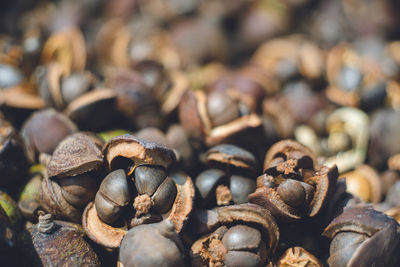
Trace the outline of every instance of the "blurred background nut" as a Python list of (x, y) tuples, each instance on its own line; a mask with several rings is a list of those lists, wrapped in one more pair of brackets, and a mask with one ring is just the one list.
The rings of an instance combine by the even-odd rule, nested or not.
[(396, 139), (400, 130), (400, 125), (399, 121), (400, 115), (399, 111), (387, 108), (383, 108), (378, 110), (371, 115), (370, 134), (370, 143), (368, 149), (368, 157), (370, 162), (372, 166), (379, 168), (383, 168), (386, 164), (389, 157), (399, 152), (400, 149), (397, 145)]
[(33, 114), (25, 123), (22, 128), (21, 134), (24, 139), (27, 153), (31, 162), (35, 162), (39, 153), (45, 153), (51, 155), (57, 146), (64, 138), (78, 130), (75, 124), (63, 114), (51, 109), (46, 109)]
[(180, 122), (192, 137), (196, 138), (201, 140), (209, 146), (221, 143), (238, 134), (247, 130), (254, 129), (261, 126), (261, 121), (257, 114), (251, 112), (240, 100), (232, 96), (227, 92), (213, 92), (207, 95), (202, 91), (194, 91), (188, 90), (181, 100), (178, 111)]
[(160, 130), (156, 128), (150, 127), (144, 128), (139, 131), (135, 133), (135, 136), (141, 139), (165, 145), (173, 149), (175, 153), (178, 163), (178, 169), (181, 169), (187, 171), (193, 170), (196, 165), (198, 164), (195, 152), (196, 151), (185, 129), (179, 124), (171, 124), (165, 134)]
[(354, 171), (343, 174), (340, 178), (346, 179), (347, 191), (360, 198), (362, 201), (367, 202), (377, 203), (381, 201), (382, 197), (382, 183), (381, 179), (379, 175), (374, 168), (367, 165), (358, 165)]

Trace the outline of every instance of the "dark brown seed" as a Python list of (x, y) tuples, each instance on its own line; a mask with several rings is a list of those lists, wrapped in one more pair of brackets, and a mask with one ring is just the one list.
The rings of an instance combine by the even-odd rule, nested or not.
[(277, 192), (283, 201), (289, 205), (295, 208), (300, 207), (304, 205), (306, 201), (306, 193), (303, 187), (299, 181), (294, 180), (290, 179), (286, 179), (283, 183), (278, 186), (277, 191)]
[(228, 230), (223, 236), (222, 241), (227, 250), (249, 250), (256, 249), (259, 247), (261, 240), (261, 236), (260, 232), (256, 229), (248, 226), (242, 225), (238, 225), (230, 228)]

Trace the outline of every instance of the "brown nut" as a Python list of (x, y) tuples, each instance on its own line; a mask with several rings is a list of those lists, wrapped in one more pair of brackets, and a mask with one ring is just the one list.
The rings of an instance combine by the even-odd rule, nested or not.
[(58, 217), (67, 219), (76, 222), (81, 220), (81, 210), (88, 202), (94, 198), (98, 185), (95, 175), (95, 171), (103, 164), (103, 156), (91, 137), (81, 133), (77, 133), (70, 136), (65, 139), (58, 145), (51, 158), (47, 167), (47, 174), (42, 182), (41, 203), (44, 209)]
[[(34, 225), (30, 234), (31, 243), (32, 243), (40, 262), (37, 262), (37, 266), (49, 266), (53, 265), (57, 266), (61, 265), (65, 266), (78, 265), (100, 266), (100, 262), (92, 247), (85, 241), (83, 228), (80, 225), (72, 223), (54, 220), (53, 221), (50, 214), (49, 214), (39, 216), (39, 223)], [(32, 264), (36, 262), (30, 262)]]
[(151, 127), (144, 128), (139, 131), (135, 133), (135, 136), (141, 139), (152, 142), (164, 145), (174, 149), (178, 163), (179, 167), (185, 170), (188, 170), (196, 164), (196, 161), (191, 144), (189, 140), (189, 137), (183, 127), (177, 124), (174, 124), (170, 126), (165, 134), (157, 128)]
[(315, 156), (310, 150), (299, 143), (291, 140), (284, 140), (277, 143), (270, 148), (265, 157), (264, 166), (265, 177), (261, 176), (258, 183), (262, 187), (258, 187), (255, 192), (249, 195), (249, 202), (257, 204), (269, 209), (276, 218), (283, 221), (295, 221), (307, 217), (313, 217), (319, 214), (325, 207), (335, 188), (338, 175), (338, 171), (336, 166), (329, 168), (324, 166), (317, 170), (314, 169), (316, 165)]
[(248, 151), (237, 146), (230, 144), (222, 144), (213, 147), (207, 151), (206, 156), (207, 164), (213, 165), (214, 164), (223, 166), (228, 169), (241, 168), (248, 170), (250, 172), (255, 172), (257, 167), (257, 161), (254, 155)]
[(22, 128), (21, 134), (25, 141), (28, 155), (31, 161), (34, 162), (37, 154), (42, 153), (52, 154), (58, 144), (67, 136), (77, 131), (77, 126), (63, 114), (51, 109), (36, 112), (27, 120)]
[(242, 204), (240, 205), (228, 206), (216, 209), (214, 212), (218, 219), (214, 224), (213, 228), (219, 227), (215, 231), (201, 238), (194, 243), (191, 248), (192, 266), (204, 266), (224, 264), (228, 266), (234, 266), (235, 263), (240, 265), (253, 266), (263, 266), (269, 263), (278, 243), (279, 237), (279, 232), (275, 221), (268, 211), (256, 205), (250, 204)]
[[(103, 246), (111, 248), (118, 247), (125, 233), (123, 229), (119, 228), (121, 223), (131, 228), (141, 224), (157, 222), (163, 219), (168, 219), (174, 223), (176, 231), (180, 232), (190, 213), (193, 205), (194, 190), (191, 178), (181, 173), (168, 173), (168, 169), (176, 160), (174, 152), (167, 147), (128, 135), (112, 138), (103, 148), (110, 170), (120, 169), (121, 174), (114, 178), (121, 181), (118, 183), (112, 182), (110, 177), (114, 176), (115, 172), (104, 180), (95, 200), (95, 206), (91, 202), (86, 208), (83, 215), (83, 224), (90, 238)], [(106, 223), (116, 223), (118, 218), (122, 219), (119, 224), (111, 226)], [(131, 183), (125, 178), (125, 174), (132, 179)], [(121, 208), (129, 203), (122, 213)], [(118, 199), (123, 196), (123, 202)], [(132, 193), (129, 197), (128, 192)]]
[(332, 48), (327, 55), (327, 76), (329, 83), (326, 94), (331, 101), (340, 105), (347, 106), (356, 107), (360, 106), (364, 109), (371, 109), (383, 104), (386, 94), (386, 86), (384, 82), (385, 77), (384, 72), (379, 62), (368, 57), (366, 52), (362, 54), (349, 44), (343, 43)]
[(285, 252), (278, 261), (277, 264), (278, 267), (298, 267), (302, 266), (317, 267), (323, 267), (323, 264), (314, 256), (303, 248), (301, 247), (294, 247), (287, 249)]
[(170, 220), (165, 220), (159, 223), (143, 225), (140, 225), (129, 230), (122, 241), (119, 254), (119, 261), (122, 266), (173, 266), (184, 266), (184, 249), (180, 239), (174, 229), (174, 225)]
[[(133, 218), (131, 222), (125, 223), (121, 226), (115, 225), (111, 226), (101, 220), (98, 214), (93, 202), (90, 202), (83, 213), (82, 219), (82, 223), (87, 234), (93, 241), (107, 248), (115, 248), (119, 247), (122, 240), (127, 231), (126, 229), (128, 224), (134, 224), (130, 227), (136, 227), (140, 224), (154, 222), (153, 214), (146, 214), (143, 216)], [(177, 191), (176, 197), (171, 209), (164, 217), (174, 223), (176, 233), (180, 233), (189, 216), (193, 208), (194, 188), (191, 179), (182, 173), (171, 173), (170, 176), (176, 185)], [(155, 218), (159, 221), (163, 218)]]
[(300, 36), (296, 35), (292, 35), (282, 38), (276, 38), (264, 43), (257, 49), (252, 58), (252, 63), (259, 65), (268, 73), (271, 73), (281, 81), (286, 81), (295, 76), (300, 74), (310, 80), (316, 80), (321, 78), (323, 69), (324, 59), (322, 51), (315, 43), (311, 42)]
[(79, 71), (84, 69), (86, 64), (86, 50), (85, 41), (83, 35), (79, 29), (74, 27), (69, 27), (51, 35), (44, 45), (42, 52), (41, 58), (44, 63), (54, 62), (54, 61), (61, 65), (63, 69), (66, 73), (73, 71)]
[(266, 89), (262, 86), (269, 83), (268, 77), (261, 69), (256, 66), (250, 64), (238, 70), (230, 72), (222, 73), (207, 89), (208, 92), (221, 92), (226, 93), (237, 99), (238, 97), (245, 104), (238, 107), (239, 109), (245, 107), (249, 109), (249, 111), (256, 111), (262, 99), (264, 98)]
[(92, 89), (96, 81), (96, 77), (92, 73), (88, 71), (83, 71), (81, 72), (74, 72), (62, 79), (60, 87), (62, 97), (63, 101), (67, 104), (71, 103), (74, 100), (87, 92)]
[(207, 100), (207, 108), (211, 123), (213, 127), (216, 127), (230, 122), (238, 118), (240, 114), (239, 108), (232, 97), (216, 91), (209, 94)]
[(200, 195), (200, 206), (209, 207), (228, 205), (232, 202), (236, 204), (241, 204), (247, 202), (249, 194), (255, 191), (256, 185), (255, 179), (253, 179), (257, 166), (257, 162), (253, 154), (244, 149), (231, 144), (222, 144), (214, 147), (207, 151), (206, 156), (206, 160), (208, 165), (215, 168), (206, 169), (197, 176), (195, 183)]
[(63, 109), (65, 105), (62, 95), (61, 90), (61, 84), (62, 78), (67, 75), (67, 71), (65, 70), (63, 65), (55, 62), (45, 66), (40, 66), (36, 68), (34, 74), (34, 78), (35, 84), (38, 89), (38, 93), (48, 106), (51, 106), (57, 109)]
[(106, 127), (112, 122), (116, 115), (116, 109), (114, 108), (116, 100), (116, 93), (111, 89), (101, 88), (97, 88), (85, 94), (84, 94), (70, 102), (65, 111), (65, 114), (73, 121), (78, 125), (80, 129), (85, 130), (97, 131)]
[(292, 158), (296, 160), (299, 166), (305, 164), (302, 168), (306, 168), (308, 169), (313, 168), (317, 168), (317, 162), (315, 154), (308, 148), (298, 142), (293, 140), (288, 139), (276, 143), (268, 150), (265, 156), (264, 162), (264, 166), (263, 168), (264, 172), (268, 173), (268, 169), (276, 167), (277, 160), (280, 160), (281, 157), (285, 160)]
[(375, 169), (368, 165), (361, 165), (356, 167), (354, 171), (343, 174), (343, 176), (338, 178), (345, 178), (348, 192), (358, 197), (365, 202), (369, 202), (376, 203), (380, 202), (382, 197), (382, 183), (380, 177)]
[(323, 235), (331, 239), (330, 254), (328, 261), (329, 266), (396, 266), (399, 262), (400, 258), (397, 252), (400, 245), (400, 237), (399, 226), (394, 219), (380, 212), (364, 206), (354, 206), (345, 209), (343, 213), (332, 221), (324, 231)]
[(116, 108), (126, 119), (131, 125), (138, 128), (153, 127), (161, 128), (162, 122), (160, 107), (155, 95), (151, 91), (144, 83), (140, 74), (130, 69), (119, 69), (111, 73), (106, 79), (106, 84), (109, 88), (113, 88), (115, 90), (116, 98)]
[[(224, 108), (233, 109), (228, 111), (225, 110), (217, 111), (222, 105), (218, 103), (219, 99), (225, 99), (222, 101), (227, 101), (228, 98), (220, 96), (221, 93), (216, 92), (208, 96), (202, 91), (192, 91), (188, 90), (182, 98), (178, 109), (180, 122), (190, 135), (205, 142), (208, 146), (219, 144), (236, 135), (246, 130), (253, 129), (261, 126), (261, 120), (255, 113), (245, 114), (241, 114), (238, 109), (239, 107), (237, 103), (226, 104)], [(217, 115), (226, 117), (217, 120)], [(215, 101), (213, 101), (215, 94)], [(216, 102), (217, 104), (212, 104)]]
[(119, 169), (112, 172), (106, 176), (102, 182), (98, 191), (95, 198), (95, 205), (98, 216), (102, 220), (108, 224), (112, 224), (119, 219), (122, 212), (122, 208), (128, 204), (130, 200), (130, 195), (127, 178), (125, 174), (124, 170)]

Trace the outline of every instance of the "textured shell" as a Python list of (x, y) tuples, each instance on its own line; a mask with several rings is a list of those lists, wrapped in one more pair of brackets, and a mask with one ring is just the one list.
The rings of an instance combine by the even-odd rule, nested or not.
[(218, 221), (222, 224), (230, 224), (234, 222), (238, 222), (251, 223), (258, 224), (263, 230), (263, 235), (264, 235), (262, 239), (268, 241), (268, 246), (270, 250), (270, 255), (274, 255), (273, 254), (279, 242), (279, 229), (276, 222), (274, 218), (269, 211), (257, 205), (253, 204), (246, 203), (246, 204), (235, 205), (218, 208), (216, 210), (218, 217)]
[(359, 205), (346, 208), (343, 213), (334, 219), (323, 232), (323, 235), (333, 239), (330, 250), (330, 256), (327, 263), (331, 266), (346, 266), (350, 267), (361, 266), (399, 266), (400, 260), (398, 251), (400, 247), (400, 236), (399, 225), (393, 218), (364, 205)]
[(288, 140), (283, 140), (278, 142), (271, 146), (269, 150), (267, 151), (264, 162), (264, 173), (268, 167), (269, 163), (280, 153), (285, 153), (293, 151), (298, 151), (302, 152), (306, 155), (311, 158), (314, 164), (314, 170), (315, 169), (317, 169), (316, 163), (317, 165), (317, 160), (315, 155), (310, 149), (298, 142), (293, 140), (287, 139)]
[(231, 165), (235, 167), (244, 168), (250, 169), (254, 171), (257, 165), (257, 161), (253, 154), (244, 149), (234, 145), (230, 144), (222, 144), (214, 147), (207, 151), (206, 156), (207, 154), (207, 162), (214, 161), (219, 163)]
[(103, 148), (103, 152), (110, 167), (113, 159), (117, 157), (124, 157), (133, 160), (136, 164), (143, 163), (158, 165), (162, 166), (167, 169), (171, 165), (176, 162), (176, 158), (175, 154), (172, 149), (162, 145), (140, 139), (128, 134), (124, 135), (118, 136), (111, 139)]
[(76, 224), (58, 221), (54, 221), (54, 223), (61, 227), (51, 234), (44, 234), (39, 232), (38, 225), (34, 226), (31, 234), (32, 236), (32, 242), (36, 251), (42, 262), (43, 266), (100, 266), (100, 262), (95, 253), (88, 243), (84, 239), (84, 232), (81, 226)]
[(326, 228), (323, 233), (324, 236), (331, 238), (333, 238), (337, 233), (345, 231), (347, 232), (350, 231), (365, 234), (371, 236), (380, 231), (390, 227), (398, 228), (398, 225), (394, 219), (378, 211), (372, 209), (365, 206), (353, 206), (345, 209), (343, 213), (339, 216), (334, 219)]
[(59, 144), (53, 154), (47, 167), (47, 171), (49, 178), (53, 177), (62, 178), (62, 177), (78, 175), (95, 169), (101, 166), (103, 162), (103, 157), (101, 152), (93, 141), (91, 137), (81, 133), (75, 133), (77, 134), (70, 135)]
[(105, 223), (99, 218), (95, 207), (94, 202), (90, 202), (86, 207), (83, 213), (82, 218), (82, 224), (84, 228), (86, 234), (91, 240), (100, 245), (107, 248), (118, 248), (120, 245), (123, 238), (127, 232), (126, 227), (118, 228), (109, 225)]
[(46, 176), (42, 179), (40, 199), (40, 203), (44, 210), (54, 215), (58, 218), (67, 220), (75, 222), (80, 222), (81, 218), (81, 211), (76, 208), (67, 202), (63, 196), (59, 184)]

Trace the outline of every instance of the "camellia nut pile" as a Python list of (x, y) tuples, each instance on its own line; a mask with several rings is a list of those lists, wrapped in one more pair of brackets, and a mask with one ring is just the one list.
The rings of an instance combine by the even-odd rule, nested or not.
[(16, 0), (0, 2), (0, 266), (198, 266), (339, 267), (400, 266), (400, 40), (400, 4), (394, 0), (111, 0)]

